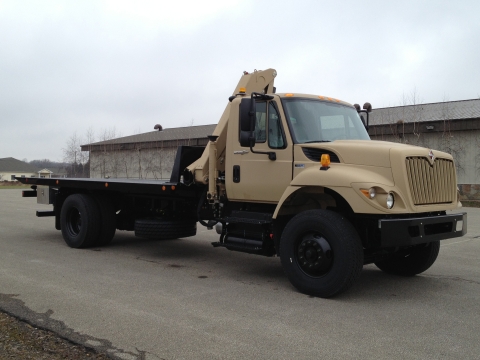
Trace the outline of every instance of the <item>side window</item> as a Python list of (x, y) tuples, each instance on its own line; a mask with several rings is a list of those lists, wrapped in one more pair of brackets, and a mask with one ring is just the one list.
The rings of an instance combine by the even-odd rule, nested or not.
[(279, 149), (285, 147), (285, 141), (282, 130), (280, 117), (279, 117), (278, 113), (272, 103), (270, 101), (268, 109), (268, 144), (270, 148)]
[(264, 143), (266, 140), (266, 130), (267, 116), (267, 112), (266, 103), (264, 102), (257, 102), (256, 105), (256, 115), (255, 134), (255, 138), (257, 143)]
[(280, 149), (285, 148), (285, 138), (282, 129), (281, 120), (275, 107), (274, 107), (272, 102), (268, 102), (268, 112), (267, 109), (267, 102), (256, 102), (255, 132), (255, 139), (256, 143), (265, 143), (267, 140), (267, 133), (268, 135), (268, 147), (275, 149)]

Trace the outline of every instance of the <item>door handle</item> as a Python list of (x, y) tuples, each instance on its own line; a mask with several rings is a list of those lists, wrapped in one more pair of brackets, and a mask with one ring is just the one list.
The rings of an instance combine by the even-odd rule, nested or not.
[(240, 181), (240, 166), (238, 165), (234, 165), (233, 168), (233, 182), (235, 183), (239, 183)]

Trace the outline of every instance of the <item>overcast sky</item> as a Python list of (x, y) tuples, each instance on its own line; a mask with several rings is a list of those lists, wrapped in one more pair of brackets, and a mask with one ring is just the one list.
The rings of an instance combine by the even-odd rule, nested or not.
[(352, 103), (371, 102), (374, 108), (400, 105), (404, 94), (408, 96), (414, 91), (423, 103), (480, 98), (480, 0), (437, 1), (319, 1), (247, 1), (121, 1), (47, 1), (0, 0), (0, 156), (31, 160), (47, 158), (56, 161), (63, 160), (62, 149), (74, 132), (83, 137), (90, 127), (97, 134), (114, 129), (123, 136), (151, 131), (157, 122), (165, 128), (216, 123), (244, 70), (275, 68), (278, 73), (275, 84), (278, 92), (299, 92), (330, 96)]

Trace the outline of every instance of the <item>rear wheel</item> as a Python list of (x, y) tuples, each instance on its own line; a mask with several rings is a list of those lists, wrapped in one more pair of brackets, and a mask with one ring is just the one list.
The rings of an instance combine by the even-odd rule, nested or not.
[(100, 228), (99, 211), (97, 204), (91, 196), (84, 194), (74, 194), (67, 197), (61, 209), (60, 220), (62, 234), (67, 245), (73, 248), (83, 248), (91, 246), (95, 243), (99, 235)]
[(187, 237), (196, 235), (196, 221), (188, 219), (174, 220), (159, 219), (153, 218), (146, 219), (139, 219), (135, 221), (135, 236), (162, 240), (163, 239), (171, 239)]
[(413, 276), (423, 272), (430, 268), (436, 260), (438, 256), (440, 247), (440, 241), (435, 241), (430, 243), (415, 246), (401, 250), (389, 257), (381, 261), (375, 262), (375, 265), (384, 272), (396, 275), (405, 276)]
[(339, 214), (326, 210), (310, 210), (298, 214), (289, 221), (283, 232), (280, 245), (280, 256), (283, 268), (291, 283), (301, 292), (322, 297), (330, 297), (348, 289), (359, 278), (363, 265), (363, 249), (360, 238), (351, 224)]

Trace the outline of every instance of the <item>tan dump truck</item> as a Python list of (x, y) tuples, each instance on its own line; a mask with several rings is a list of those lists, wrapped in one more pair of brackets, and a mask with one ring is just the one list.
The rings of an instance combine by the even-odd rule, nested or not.
[(291, 283), (301, 292), (322, 297), (330, 297), (347, 289), (358, 279), (364, 264), (373, 263), (384, 272), (404, 276), (413, 276), (426, 270), (436, 261), (441, 240), (463, 236), (467, 230), (467, 217), (465, 213), (446, 213), (461, 207), (458, 197), (454, 161), (451, 155), (439, 151), (402, 144), (370, 140), (366, 128), (371, 107), (368, 103), (362, 108), (329, 97), (292, 93), (277, 94), (274, 87), (275, 69), (243, 74), (206, 148), (181, 146), (178, 150), (170, 181), (119, 179), (71, 179), (17, 178), (22, 182), (32, 185), (32, 190), (23, 192), (23, 197), (37, 197), (37, 202), (54, 205), (51, 211), (37, 211), (37, 216), (54, 216), (56, 229), (61, 230), (66, 243), (73, 248), (108, 245), (117, 230), (133, 230), (136, 236), (164, 239), (196, 235), (197, 221), (209, 228), (216, 226), (221, 238), (213, 246), (255, 254), (280, 257), (282, 266)]

